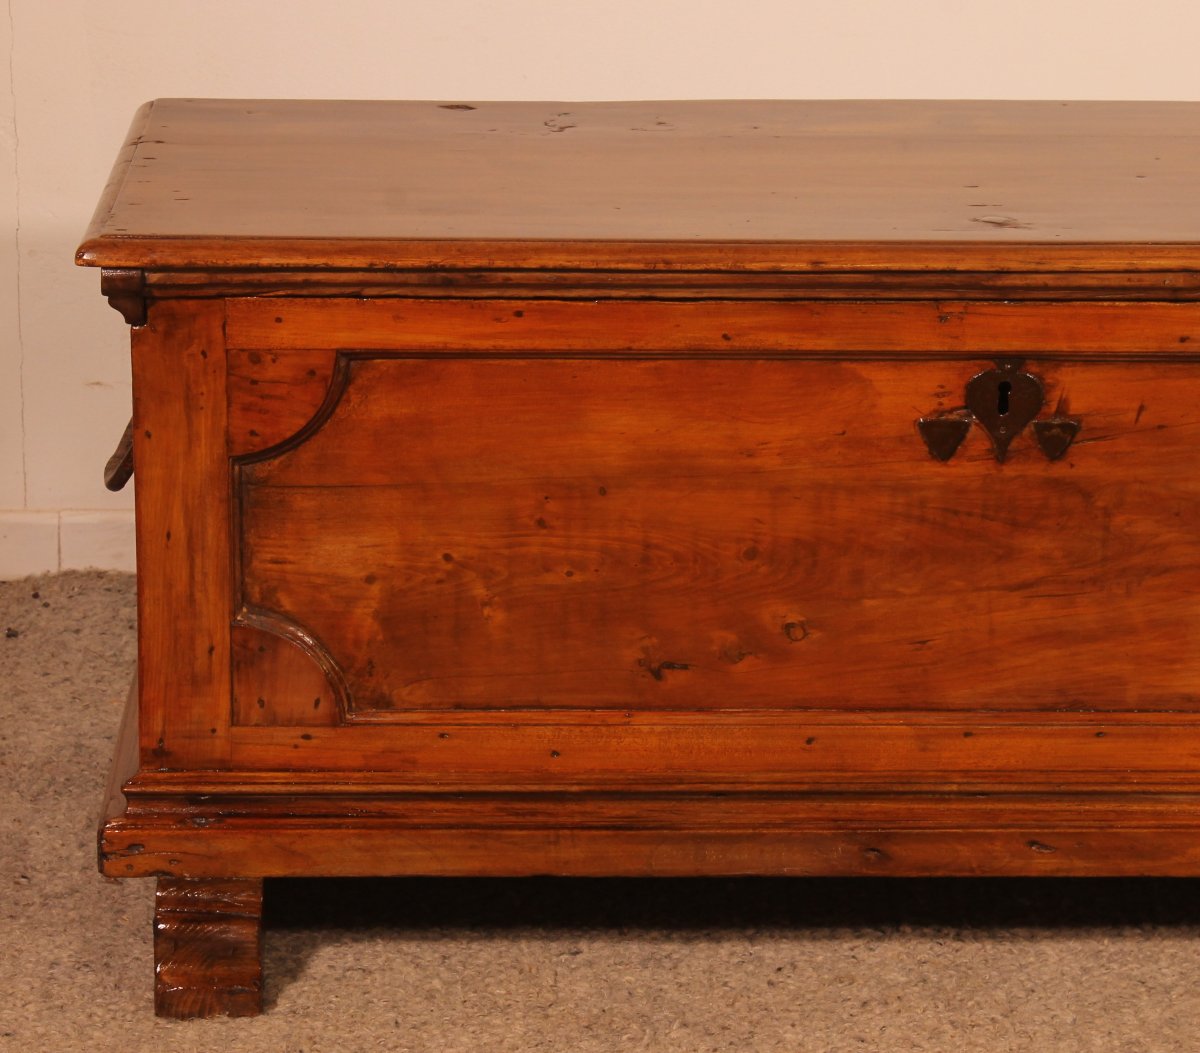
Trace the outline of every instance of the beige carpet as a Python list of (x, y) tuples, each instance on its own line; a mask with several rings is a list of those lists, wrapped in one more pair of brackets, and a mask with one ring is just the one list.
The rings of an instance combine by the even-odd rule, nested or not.
[(1195, 1053), (1200, 1049), (1200, 885), (1190, 881), (446, 881), (268, 882), (266, 958), (268, 1012), (253, 1020), (159, 1022), (151, 1015), (150, 882), (105, 882), (94, 867), (94, 826), (118, 717), (133, 663), (133, 582), (128, 576), (87, 572), (0, 584), (0, 777), (3, 783), (0, 818), (0, 1049), (18, 1051), (355, 1053), (366, 1050), (501, 1053), (861, 1051)]

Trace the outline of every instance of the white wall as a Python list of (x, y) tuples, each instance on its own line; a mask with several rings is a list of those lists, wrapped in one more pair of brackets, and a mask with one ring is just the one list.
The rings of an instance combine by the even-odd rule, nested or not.
[(72, 267), (72, 255), (137, 105), (155, 96), (532, 99), (884, 97), (1200, 99), (1200, 5), (1194, 0), (660, 0), (111, 0), (7, 0), (8, 17), (0, 10), (0, 55), (10, 55), (11, 77), (0, 78), (0, 203), (13, 218), (0, 245), (0, 578), (62, 567), (132, 567), (132, 494), (109, 495), (100, 484), (101, 468), (130, 411), (126, 327), (98, 294), (98, 273)]

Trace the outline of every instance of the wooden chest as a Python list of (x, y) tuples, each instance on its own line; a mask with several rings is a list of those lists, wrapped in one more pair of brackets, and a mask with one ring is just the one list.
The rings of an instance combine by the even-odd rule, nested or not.
[(170, 1016), (258, 1011), (261, 879), (281, 875), (1196, 875), (1200, 869), (1200, 105), (1063, 103), (411, 103), (161, 100), (141, 109), (77, 260), (102, 268), (102, 288), (132, 326), (141, 664), (99, 842), (104, 874), (157, 877), (157, 1008)]

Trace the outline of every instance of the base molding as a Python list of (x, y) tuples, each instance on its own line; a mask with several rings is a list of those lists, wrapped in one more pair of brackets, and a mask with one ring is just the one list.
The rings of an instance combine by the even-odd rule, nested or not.
[(671, 824), (567, 824), (563, 821), (521, 825), (488, 819), (504, 815), (504, 800), (475, 804), (476, 818), (457, 825), (394, 817), (290, 818), (285, 816), (232, 819), (111, 819), (101, 831), (100, 866), (106, 876), (204, 878), (298, 876), (856, 876), (1189, 876), (1200, 872), (1200, 822), (1135, 822), (1117, 805), (1103, 814), (1046, 816), (1046, 822), (953, 823), (954, 802), (947, 802), (949, 821), (934, 821), (935, 801), (924, 816), (856, 823), (825, 821), (801, 809), (791, 822), (704, 822), (700, 815)]
[(627, 788), (430, 786), (428, 777), (405, 787), (399, 773), (286, 772), (138, 771), (136, 684), (131, 686), (98, 834), (99, 867), (106, 876), (212, 881), (292, 877), (508, 876), (1072, 876), (1076, 877), (1193, 876), (1200, 872), (1200, 791), (1161, 772), (1154, 784), (1122, 787), (906, 786), (881, 782), (860, 787), (720, 790), (672, 787)]

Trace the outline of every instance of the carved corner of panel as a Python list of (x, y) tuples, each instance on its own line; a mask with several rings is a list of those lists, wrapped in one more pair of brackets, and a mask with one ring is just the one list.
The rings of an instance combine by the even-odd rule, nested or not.
[(147, 318), (147, 299), (145, 273), (139, 269), (123, 269), (103, 268), (101, 272), (101, 292), (108, 300), (110, 305), (121, 314), (128, 325), (135, 326), (145, 325)]
[(311, 631), (284, 615), (260, 608), (245, 607), (239, 612), (232, 625), (233, 659), (232, 695), (234, 724), (241, 726), (274, 725), (301, 726), (331, 726), (344, 722), (349, 705), (349, 691), (344, 672), (329, 651)]

